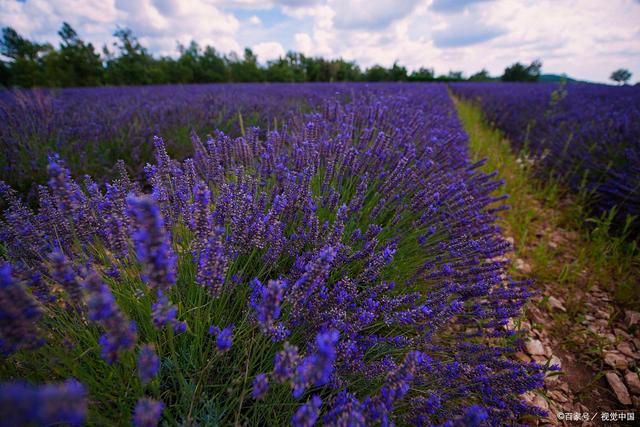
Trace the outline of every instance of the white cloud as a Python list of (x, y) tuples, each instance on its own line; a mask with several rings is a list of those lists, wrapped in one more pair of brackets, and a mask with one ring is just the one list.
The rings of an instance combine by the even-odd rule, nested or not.
[(295, 50), (302, 53), (306, 55), (311, 55), (313, 50), (313, 43), (311, 37), (306, 33), (296, 33), (294, 36), (295, 46)]
[(514, 61), (528, 62), (536, 58), (543, 59), (543, 72), (566, 72), (578, 78), (606, 81), (613, 68), (628, 67), (636, 76), (640, 75), (640, 2), (633, 0), (610, 0), (604, 4), (598, 0), (334, 0), (30, 0), (23, 2), (0, 0), (0, 26), (10, 25), (27, 38), (59, 44), (57, 33), (63, 21), (69, 22), (81, 36), (98, 47), (113, 42), (112, 34), (117, 26), (129, 27), (154, 54), (176, 55), (176, 41), (185, 44), (194, 39), (202, 45), (211, 44), (220, 52), (241, 51), (246, 46), (252, 46), (262, 61), (274, 58), (292, 48), (308, 54), (357, 60), (364, 67), (379, 63), (388, 67), (397, 60), (412, 70), (426, 65), (443, 74), (451, 69), (462, 70), (468, 75), (484, 67), (494, 74), (499, 74)]
[(338, 0), (329, 0), (328, 4), (335, 12), (334, 19), (334, 23), (337, 28), (350, 29), (356, 28), (377, 29), (381, 29), (385, 28), (392, 22), (408, 15), (420, 0), (399, 0), (395, 1), (381, 0), (354, 0), (350, 1)]
[(58, 43), (57, 32), (64, 21), (69, 22), (79, 33), (81, 37), (99, 46), (106, 43), (110, 45), (113, 40), (112, 34), (117, 26), (131, 28), (136, 36), (154, 53), (168, 55), (176, 53), (176, 42), (187, 43), (193, 39), (202, 44), (210, 43), (220, 51), (240, 50), (241, 46), (235, 38), (239, 27), (239, 22), (233, 14), (226, 12), (205, 0), (197, 0), (186, 2), (175, 0), (30, 0), (24, 3), (4, 1), (0, 1), (0, 24), (13, 26), (19, 33), (37, 40)]
[(258, 56), (258, 60), (263, 63), (269, 60), (276, 59), (285, 55), (285, 51), (283, 47), (280, 43), (276, 42), (264, 42), (252, 46), (253, 52)]

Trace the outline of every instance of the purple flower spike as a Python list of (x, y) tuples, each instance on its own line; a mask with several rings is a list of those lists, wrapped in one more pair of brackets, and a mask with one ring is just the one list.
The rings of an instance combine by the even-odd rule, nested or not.
[(134, 220), (137, 228), (133, 236), (136, 249), (136, 254), (143, 267), (142, 279), (154, 290), (166, 291), (176, 282), (176, 257), (170, 245), (170, 238), (165, 229), (164, 222), (157, 204), (152, 198), (147, 196), (142, 197), (130, 196), (127, 199), (130, 215)]
[(83, 425), (87, 414), (87, 394), (84, 386), (73, 379), (71, 379), (59, 384), (47, 384), (37, 387), (23, 383), (8, 383), (0, 384), (0, 427), (9, 427), (27, 425), (62, 425), (79, 426)]
[(88, 315), (89, 319), (96, 322), (103, 327), (106, 333), (100, 337), (99, 343), (102, 350), (102, 357), (110, 364), (116, 361), (120, 352), (133, 350), (135, 344), (137, 339), (137, 330), (135, 322), (128, 320), (120, 310), (109, 288), (94, 271), (88, 271), (83, 284), (85, 291), (85, 300), (88, 310)]
[(316, 423), (319, 416), (319, 411), (322, 404), (320, 397), (314, 395), (307, 403), (299, 407), (295, 414), (293, 416), (291, 421), (293, 427), (313, 427)]
[(33, 296), (29, 293), (25, 289), (12, 274), (12, 265), (4, 262), (0, 267), (0, 354), (9, 355), (20, 349), (33, 349), (39, 347), (43, 342), (37, 327), (37, 323), (42, 316), (42, 312)]
[(222, 330), (216, 326), (211, 326), (209, 332), (212, 336), (213, 334), (216, 338), (216, 347), (219, 353), (223, 353), (229, 350), (233, 343), (233, 333), (234, 325), (231, 324), (227, 326)]
[(269, 388), (269, 384), (268, 379), (266, 374), (263, 373), (256, 375), (253, 381), (252, 396), (255, 400), (263, 399), (265, 394)]
[(139, 399), (135, 407), (132, 422), (135, 427), (156, 427), (160, 420), (164, 406), (163, 402), (146, 397), (143, 398)]
[(281, 305), (287, 285), (286, 281), (280, 280), (270, 280), (265, 286), (256, 278), (250, 283), (251, 289), (250, 306), (255, 310), (255, 314), (263, 333), (271, 335), (275, 341), (279, 341), (285, 338), (289, 335), (289, 331), (285, 329), (283, 325), (278, 322), (281, 312)]
[(299, 360), (298, 349), (297, 347), (285, 342), (284, 349), (275, 355), (273, 378), (278, 382), (282, 384), (293, 378)]
[(157, 328), (161, 328), (165, 325), (169, 324), (173, 329), (175, 333), (180, 333), (186, 331), (186, 323), (178, 320), (177, 317), (177, 307), (171, 303), (166, 295), (162, 291), (158, 291), (157, 300), (152, 306), (152, 321)]
[(293, 395), (297, 398), (301, 397), (307, 388), (312, 385), (321, 386), (329, 382), (334, 369), (334, 362), (336, 358), (336, 345), (339, 339), (339, 333), (334, 330), (317, 334), (316, 340), (317, 352), (305, 357), (303, 361), (298, 365), (293, 382), (294, 388)]
[(139, 354), (137, 363), (138, 369), (138, 374), (141, 384), (146, 385), (157, 375), (160, 365), (160, 360), (155, 351), (155, 348), (153, 344), (146, 344), (141, 347)]

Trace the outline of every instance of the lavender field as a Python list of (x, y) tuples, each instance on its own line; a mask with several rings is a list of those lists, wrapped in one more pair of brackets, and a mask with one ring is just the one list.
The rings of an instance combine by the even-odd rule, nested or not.
[(637, 217), (640, 213), (640, 88), (631, 86), (619, 87), (590, 84), (542, 84), (532, 85), (517, 83), (485, 84), (457, 83), (452, 85), (452, 90), (461, 97), (478, 102), (487, 118), (511, 140), (515, 150), (526, 150), (527, 154), (538, 162), (539, 173), (542, 179), (556, 178), (576, 193), (582, 192), (589, 198), (596, 212), (601, 213), (616, 209), (622, 222), (629, 215)]
[(235, 84), (5, 91), (0, 94), (0, 352), (0, 426), (41, 425), (288, 425), (301, 426), (420, 425), (467, 426), (519, 424), (550, 415), (548, 409), (522, 396), (542, 389), (561, 370), (554, 358), (518, 357), (531, 341), (523, 307), (542, 291), (530, 279), (536, 275), (510, 267), (513, 244), (500, 221), (510, 202), (500, 176), (470, 154), (469, 137), (458, 116), (452, 95), (477, 102), (487, 118), (512, 141), (512, 151), (535, 159), (535, 180), (557, 179), (568, 193), (588, 193), (590, 212), (610, 212), (632, 223), (640, 208), (640, 89), (593, 86), (482, 84)]
[[(1, 284), (3, 377), (2, 394), (14, 404), (1, 414), (1, 426), (55, 423), (113, 425), (132, 419), (135, 425), (229, 424), (300, 425), (428, 424), (471, 425), (542, 413), (524, 402), (517, 395), (541, 385), (544, 366), (507, 359), (522, 343), (515, 329), (505, 327), (509, 318), (517, 317), (528, 295), (526, 283), (509, 280), (501, 256), (510, 249), (494, 219), (503, 208), (497, 177), (479, 172), (467, 157), (467, 140), (444, 85), (356, 85), (210, 86), (73, 90), (56, 93), (21, 92), (3, 95), (3, 199)], [(34, 210), (9, 183), (37, 198)]]

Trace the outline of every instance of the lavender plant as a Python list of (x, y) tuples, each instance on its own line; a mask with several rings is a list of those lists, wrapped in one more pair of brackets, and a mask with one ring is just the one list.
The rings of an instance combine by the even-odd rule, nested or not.
[[(525, 284), (509, 281), (499, 257), (510, 249), (495, 223), (500, 182), (468, 162), (465, 137), (444, 86), (362, 86), (342, 100), (328, 94), (306, 114), (291, 114), (288, 125), (265, 132), (250, 127), (237, 139), (218, 131), (202, 140), (193, 135), (194, 157), (180, 162), (169, 156), (162, 138), (155, 141), (156, 161), (146, 167), (146, 181), (136, 183), (124, 174), (102, 187), (89, 180), (77, 184), (60, 160), (52, 156), (48, 186), (40, 188), (40, 208), (32, 213), (5, 184), (2, 193), (6, 207), (0, 227), (6, 261), (0, 292), (0, 313), (11, 313), (11, 323), (30, 333), (9, 346), (14, 350), (0, 365), (0, 377), (6, 381), (27, 380), (38, 384), (72, 378), (86, 388), (87, 422), (97, 424), (133, 423), (140, 426), (164, 424), (331, 425), (503, 425), (540, 412), (520, 399), (522, 393), (542, 385), (543, 367), (509, 359), (522, 344), (518, 332), (507, 328), (508, 320), (517, 316), (528, 295)], [(26, 286), (35, 273), (43, 276), (40, 286), (56, 298), (39, 298)], [(14, 339), (13, 327), (2, 328), (0, 340)], [(15, 308), (9, 294), (29, 301)]]

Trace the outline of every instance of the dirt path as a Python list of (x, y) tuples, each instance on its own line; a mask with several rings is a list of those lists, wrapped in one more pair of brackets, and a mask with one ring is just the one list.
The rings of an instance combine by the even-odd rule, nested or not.
[[(535, 280), (533, 287), (539, 292), (528, 305), (520, 324), (527, 332), (527, 346), (515, 356), (520, 360), (561, 365), (561, 374), (546, 376), (544, 390), (523, 395), (525, 399), (550, 413), (548, 418), (526, 421), (533, 425), (632, 425), (640, 420), (640, 382), (638, 374), (640, 359), (640, 312), (622, 309), (619, 281), (633, 279), (633, 272), (625, 271), (626, 263), (616, 269), (600, 265), (612, 260), (611, 245), (596, 244), (577, 231), (565, 226), (563, 220), (573, 207), (566, 196), (558, 197), (557, 187), (545, 186), (532, 179), (533, 160), (515, 156), (506, 140), (497, 132), (486, 125), (478, 109), (454, 98), (459, 115), (470, 138), (470, 157), (475, 160), (487, 158), (486, 171), (497, 170), (506, 183), (502, 191), (510, 194), (511, 210), (504, 213), (500, 221), (506, 236), (513, 242), (512, 273), (516, 278), (531, 278)], [(631, 258), (630, 268), (637, 268), (636, 258)]]

